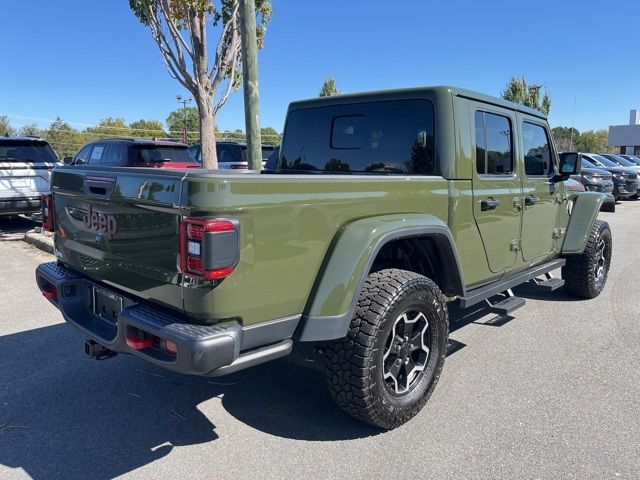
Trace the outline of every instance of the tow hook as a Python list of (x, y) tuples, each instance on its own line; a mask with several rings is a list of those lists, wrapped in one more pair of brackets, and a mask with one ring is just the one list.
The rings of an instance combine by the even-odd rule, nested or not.
[(94, 358), (97, 360), (105, 360), (114, 357), (118, 353), (108, 349), (104, 346), (92, 340), (85, 340), (85, 352), (90, 358)]

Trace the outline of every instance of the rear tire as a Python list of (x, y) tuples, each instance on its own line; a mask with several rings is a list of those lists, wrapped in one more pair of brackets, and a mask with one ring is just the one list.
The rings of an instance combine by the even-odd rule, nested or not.
[(568, 293), (588, 300), (597, 297), (603, 290), (607, 279), (610, 266), (612, 249), (612, 236), (608, 223), (597, 219), (592, 228), (584, 252), (579, 255), (568, 256), (566, 265), (562, 267), (562, 277), (565, 281), (565, 288)]
[(422, 275), (398, 269), (386, 269), (370, 274), (367, 278), (346, 338), (329, 343), (326, 348), (328, 384), (333, 397), (337, 404), (348, 413), (365, 422), (384, 429), (393, 429), (407, 422), (421, 410), (435, 388), (444, 364), (448, 335), (448, 315), (445, 298), (435, 283)]

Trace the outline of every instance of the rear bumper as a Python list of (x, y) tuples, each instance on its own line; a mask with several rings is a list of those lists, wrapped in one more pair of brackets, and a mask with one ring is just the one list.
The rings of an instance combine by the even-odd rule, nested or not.
[(34, 197), (0, 198), (0, 215), (8, 215), (30, 213), (39, 212), (41, 209), (41, 200), (39, 195)]
[[(88, 338), (115, 352), (133, 354), (149, 362), (175, 372), (207, 376), (215, 376), (229, 373), (288, 354), (292, 348), (291, 338), (299, 319), (287, 319), (286, 325), (282, 322), (267, 322), (271, 329), (262, 330), (256, 339), (255, 329), (244, 329), (237, 323), (208, 326), (190, 324), (165, 311), (146, 303), (141, 303), (118, 292), (112, 292), (122, 298), (122, 309), (114, 322), (93, 313), (94, 289), (109, 290), (102, 285), (95, 284), (77, 272), (52, 262), (39, 265), (36, 270), (36, 280), (40, 289), (61, 312), (65, 320), (77, 328)], [(153, 345), (143, 348), (131, 348), (126, 337), (137, 336), (141, 334), (148, 338), (157, 338)], [(159, 347), (168, 340), (176, 344), (176, 354), (171, 354)], [(243, 355), (242, 348), (251, 350)]]

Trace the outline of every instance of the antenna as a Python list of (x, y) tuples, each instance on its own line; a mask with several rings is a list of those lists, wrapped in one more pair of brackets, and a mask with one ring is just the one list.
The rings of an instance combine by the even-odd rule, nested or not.
[(575, 120), (576, 100), (577, 96), (574, 96), (573, 110), (572, 115), (572, 121), (570, 131), (570, 151), (573, 151), (573, 140), (574, 124)]

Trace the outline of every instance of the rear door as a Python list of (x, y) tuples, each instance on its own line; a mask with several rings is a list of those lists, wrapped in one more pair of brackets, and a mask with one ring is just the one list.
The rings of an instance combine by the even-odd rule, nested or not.
[(472, 102), (475, 128), (475, 157), (476, 161), (473, 176), (474, 217), (481, 236), (490, 270), (495, 273), (502, 272), (515, 264), (521, 225), (521, 213), (517, 206), (517, 202), (521, 194), (521, 179), (518, 164), (515, 160), (516, 156), (513, 132), (516, 125), (515, 113), (498, 107)]
[(551, 147), (550, 134), (545, 122), (518, 114), (520, 133), (522, 158), (524, 167), (523, 188), (523, 211), (521, 249), (524, 260), (531, 261), (551, 254), (555, 246), (554, 231), (556, 227), (556, 217), (559, 206), (556, 200), (556, 189), (564, 188), (563, 184), (557, 184), (552, 181), (554, 174), (554, 166), (557, 161)]

